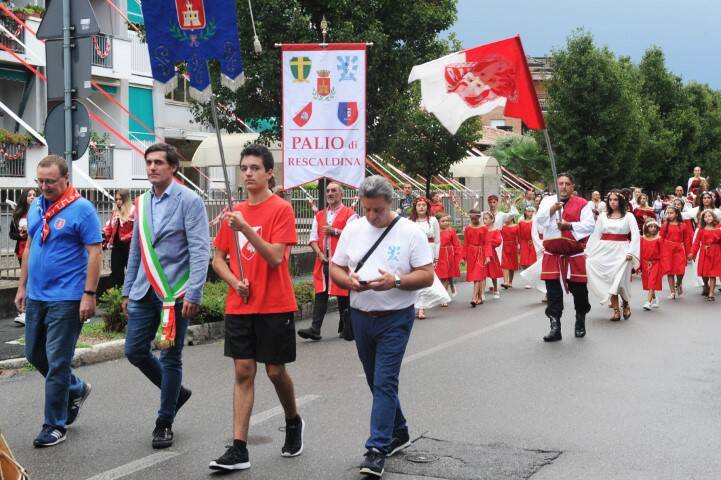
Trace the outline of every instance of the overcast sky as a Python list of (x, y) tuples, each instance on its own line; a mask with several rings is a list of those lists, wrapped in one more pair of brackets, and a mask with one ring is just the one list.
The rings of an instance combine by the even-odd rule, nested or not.
[(567, 35), (579, 26), (591, 32), (598, 45), (605, 45), (617, 55), (627, 55), (637, 62), (649, 46), (659, 45), (666, 54), (667, 67), (686, 82), (693, 80), (708, 84), (717, 89), (721, 89), (721, 0), (689, 0), (681, 1), (659, 0), (518, 0), (510, 2), (482, 0), (458, 0), (458, 21), (452, 29), (466, 48), (520, 34), (527, 54), (537, 56), (546, 55), (552, 48), (565, 46)]

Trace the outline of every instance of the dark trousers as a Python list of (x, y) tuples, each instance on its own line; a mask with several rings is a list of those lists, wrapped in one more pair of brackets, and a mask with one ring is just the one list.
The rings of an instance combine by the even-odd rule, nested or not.
[[(564, 306), (564, 294), (563, 287), (560, 280), (545, 280), (547, 295), (547, 307), (545, 311), (546, 315), (560, 319), (562, 315)], [(574, 306), (576, 313), (585, 314), (589, 312), (591, 308), (588, 298), (588, 291), (586, 283), (568, 281), (568, 286), (569, 290), (573, 297), (574, 301)]]
[(128, 322), (125, 349), (125, 354), (131, 364), (135, 366), (154, 384), (161, 389), (159, 417), (172, 421), (175, 415), (182, 381), (182, 353), (188, 322), (182, 315), (182, 302), (176, 303), (175, 311), (176, 317), (176, 338), (173, 346), (161, 351), (158, 359), (151, 351), (152, 342), (155, 338), (159, 328), (162, 303), (150, 288), (145, 297), (141, 301), (130, 300), (128, 304)]
[(80, 301), (65, 301), (49, 302), (26, 299), (25, 354), (27, 359), (45, 378), (45, 393), (44, 424), (62, 429), (66, 428), (68, 402), (81, 395), (85, 387), (84, 381), (74, 374), (71, 365), (76, 344), (82, 327), (79, 311)]
[[(330, 281), (329, 270), (329, 266), (326, 262), (323, 266), (323, 272), (326, 287), (325, 292), (317, 293), (315, 295), (313, 311), (312, 328), (315, 331), (320, 332), (324, 318), (326, 314), (329, 296)], [(339, 334), (343, 329), (342, 323), (345, 315), (344, 314), (350, 307), (349, 296), (337, 296), (338, 302), (338, 308), (340, 313), (340, 317), (338, 330)]]
[(351, 309), (351, 316), (358, 355), (363, 367), (367, 382), (373, 395), (373, 400), (371, 412), (370, 435), (366, 443), (366, 448), (375, 448), (386, 453), (394, 434), (408, 429), (406, 420), (401, 409), (398, 393), (400, 368), (413, 325), (415, 314), (414, 306), (411, 306), (383, 317), (372, 317), (359, 310)]
[(123, 242), (120, 241), (113, 243), (111, 253), (111, 286), (116, 287), (122, 287), (124, 283), (125, 271), (128, 262), (129, 252), (129, 242)]

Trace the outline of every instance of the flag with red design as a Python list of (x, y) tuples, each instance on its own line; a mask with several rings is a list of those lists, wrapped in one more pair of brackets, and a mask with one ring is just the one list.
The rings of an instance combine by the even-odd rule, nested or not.
[(414, 66), (409, 77), (409, 83), (416, 80), (421, 80), (422, 105), (425, 109), (435, 115), (444, 127), (454, 134), (466, 119), (486, 114), (500, 107), (504, 107), (504, 116), (521, 119), (529, 129), (545, 129), (545, 124), (521, 42), (520, 37), (516, 36), (511, 38), (454, 53), (421, 65)]

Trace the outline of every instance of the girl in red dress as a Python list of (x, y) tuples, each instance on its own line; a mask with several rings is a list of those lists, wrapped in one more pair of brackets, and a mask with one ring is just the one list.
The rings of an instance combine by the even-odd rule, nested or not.
[(693, 260), (698, 253), (697, 266), (697, 275), (702, 278), (704, 283), (704, 288), (703, 292), (708, 301), (715, 301), (715, 293), (716, 277), (721, 276), (721, 230), (718, 229), (719, 222), (712, 210), (704, 210), (700, 216), (700, 221), (698, 230), (697, 230), (691, 251), (688, 256), (688, 260)]
[(663, 240), (659, 235), (659, 225), (654, 221), (649, 221), (644, 226), (640, 246), (642, 281), (642, 286), (643, 290), (648, 292), (647, 302), (643, 306), (644, 311), (653, 308), (659, 308), (658, 298), (656, 296), (656, 291), (662, 291), (661, 255)]
[(485, 283), (486, 273), (485, 263), (489, 262), (486, 241), (487, 228), (480, 223), (481, 215), (480, 210), (474, 208), (469, 211), (471, 222), (464, 230), (464, 252), (466, 264), (466, 280), (474, 283), (471, 305), (473, 307), (484, 302), (483, 287)]
[(644, 226), (647, 220), (655, 220), (655, 212), (652, 207), (648, 203), (648, 196), (643, 193), (639, 197), (639, 202), (637, 207), (633, 209), (633, 213), (637, 221), (638, 225), (639, 231), (643, 231)]
[(451, 227), (451, 221), (450, 216), (444, 215), (440, 220), (440, 249), (435, 271), (438, 277), (447, 289), (450, 287), (451, 295), (455, 296), (456, 292), (455, 286), (453, 283), (453, 278), (460, 278), (460, 269), (459, 265), (463, 255), (463, 250), (457, 235), (455, 228)]
[(486, 243), (488, 247), (488, 256), (490, 261), (486, 263), (486, 276), (490, 278), (492, 282), (492, 292), (495, 299), (501, 298), (498, 288), (498, 278), (503, 278), (503, 272), (496, 250), (502, 243), (501, 231), (494, 227), (495, 215), (491, 212), (487, 211), (483, 213), (483, 221), (484, 225), (487, 229), (486, 239)]
[(662, 273), (667, 275), (669, 286), (671, 292), (669, 296), (670, 299), (674, 299), (683, 294), (682, 285), (683, 277), (685, 273), (687, 258), (688, 254), (691, 250), (691, 241), (693, 236), (693, 232), (682, 219), (680, 209), (674, 206), (669, 206), (666, 211), (666, 215), (660, 233), (661, 238), (664, 240), (661, 252), (661, 263)]
[(505, 289), (511, 288), (513, 281), (515, 271), (519, 269), (519, 263), (518, 259), (519, 251), (519, 225), (513, 223), (513, 217), (509, 215), (505, 219), (504, 225), (501, 229), (502, 242), (502, 258), (501, 265), (504, 275), (504, 282), (500, 285)]

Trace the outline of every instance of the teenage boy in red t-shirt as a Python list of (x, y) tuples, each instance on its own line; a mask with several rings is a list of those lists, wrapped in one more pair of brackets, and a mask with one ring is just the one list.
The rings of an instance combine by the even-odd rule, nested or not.
[[(226, 305), (225, 355), (234, 359), (235, 377), (233, 408), (233, 445), (219, 458), (210, 463), (209, 468), (219, 470), (239, 470), (251, 467), (246, 445), (254, 396), (254, 380), (258, 362), (265, 364), (268, 377), (273, 383), (286, 417), (286, 438), (280, 454), (286, 457), (298, 456), (302, 452), (304, 423), (297, 411), (293, 382), (284, 365), (296, 360), (294, 313), (297, 309), (288, 263), (290, 246), (297, 243), (294, 212), (290, 204), (270, 191), (269, 182), (273, 175), (273, 157), (265, 146), (251, 145), (242, 150), (240, 169), (243, 182), (248, 194), (248, 200), (235, 205), (232, 212), (226, 214), (214, 244), (213, 269), (229, 286)], [(245, 279), (240, 280), (233, 235), (237, 234)]]

